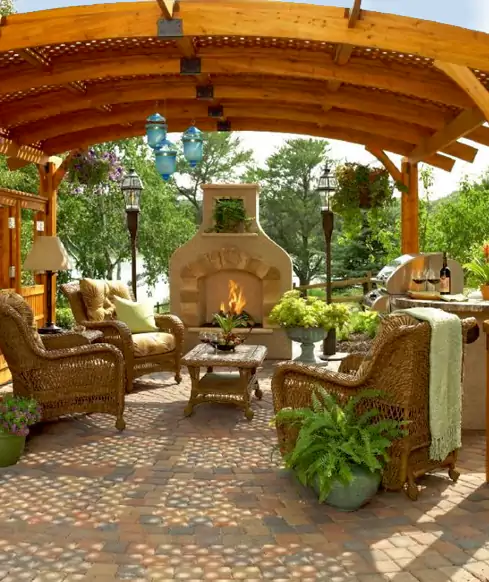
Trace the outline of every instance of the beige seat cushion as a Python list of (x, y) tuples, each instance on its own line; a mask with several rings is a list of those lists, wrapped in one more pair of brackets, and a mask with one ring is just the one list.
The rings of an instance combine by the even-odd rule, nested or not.
[(175, 339), (173, 335), (163, 332), (149, 332), (145, 333), (132, 334), (132, 338), (134, 345), (134, 354), (136, 358), (141, 357), (145, 357), (164, 354), (170, 352), (175, 349)]

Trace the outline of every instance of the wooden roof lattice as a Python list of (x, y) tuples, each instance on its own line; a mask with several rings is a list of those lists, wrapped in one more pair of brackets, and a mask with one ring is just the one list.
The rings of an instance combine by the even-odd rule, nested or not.
[[(456, 159), (473, 162), (479, 145), (489, 145), (489, 128), (483, 125), (489, 114), (489, 35), (461, 28), (410, 18), (360, 10), (360, 2), (355, 0), (351, 9), (290, 3), (243, 0), (153, 0), (55, 9), (3, 17), (0, 29), (0, 154), (44, 164), (52, 155), (102, 142), (144, 134), (145, 118), (156, 110), (167, 117), (170, 131), (183, 131), (193, 120), (201, 130), (216, 131), (217, 120), (209, 116), (209, 105), (220, 105), (233, 130), (288, 132), (337, 139), (365, 145), (371, 151), (388, 151), (450, 171)], [(213, 99), (199, 99), (197, 87), (213, 87)], [(180, 32), (158, 37), (158, 31), (175, 30), (177, 20)], [(459, 140), (462, 136), (472, 141), (470, 145)]]

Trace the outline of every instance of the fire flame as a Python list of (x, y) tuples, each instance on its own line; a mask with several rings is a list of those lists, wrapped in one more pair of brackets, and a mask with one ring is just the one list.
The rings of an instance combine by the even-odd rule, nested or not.
[[(243, 311), (246, 304), (246, 300), (244, 296), (243, 292), (240, 286), (233, 280), (229, 280), (229, 284), (228, 313), (235, 315), (240, 315)], [(223, 301), (220, 306), (220, 311), (224, 314), (226, 311), (225, 303)]]

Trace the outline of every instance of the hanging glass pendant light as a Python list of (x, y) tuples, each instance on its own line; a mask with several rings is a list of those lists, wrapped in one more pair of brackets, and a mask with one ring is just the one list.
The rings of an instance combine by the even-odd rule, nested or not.
[(155, 160), (157, 171), (166, 182), (176, 170), (176, 162), (177, 150), (174, 144), (165, 138), (159, 145), (159, 146), (155, 151)]
[(182, 137), (184, 157), (192, 168), (202, 161), (203, 155), (203, 141), (202, 132), (192, 124), (184, 133)]
[(146, 127), (145, 125), (148, 144), (152, 149), (157, 149), (162, 142), (166, 139), (168, 126), (167, 126), (166, 119), (158, 113), (150, 115), (147, 119)]

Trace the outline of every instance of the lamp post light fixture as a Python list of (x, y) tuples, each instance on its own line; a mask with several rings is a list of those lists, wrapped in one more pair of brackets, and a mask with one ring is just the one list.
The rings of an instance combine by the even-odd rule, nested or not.
[[(334, 214), (330, 207), (330, 199), (334, 194), (336, 187), (336, 179), (326, 163), (322, 174), (319, 179), (317, 191), (320, 195), (322, 204), (321, 212), (322, 218), (322, 223), (325, 240), (326, 268), (326, 303), (332, 304), (331, 265), (331, 244), (334, 227)], [(330, 329), (327, 336), (323, 342), (323, 355), (321, 359), (327, 359), (336, 353), (336, 329)]]
[[(167, 139), (167, 135), (168, 127), (165, 118), (158, 113), (150, 115), (147, 119), (145, 127), (148, 145), (155, 151), (155, 163), (158, 172), (166, 182), (176, 170), (176, 166), (177, 150), (174, 144)], [(202, 132), (192, 124), (183, 134), (182, 139), (184, 156), (192, 168), (196, 166), (202, 159), (203, 155), (203, 139)]]
[(136, 247), (138, 224), (138, 218), (140, 210), (140, 201), (141, 193), (143, 189), (143, 185), (138, 175), (134, 169), (130, 169), (122, 181), (121, 185), (121, 189), (124, 196), (128, 230), (129, 230), (131, 241), (131, 260), (132, 282), (132, 288), (134, 299), (137, 299), (137, 277), (136, 254)]

